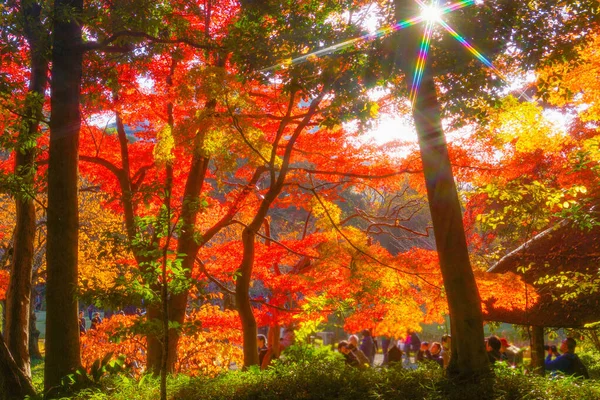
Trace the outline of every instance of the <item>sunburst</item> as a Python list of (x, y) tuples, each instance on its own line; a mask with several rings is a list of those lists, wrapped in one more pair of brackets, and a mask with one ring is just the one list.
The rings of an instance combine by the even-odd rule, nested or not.
[[(410, 102), (414, 105), (423, 76), (431, 43), (432, 34), (436, 25), (440, 26), (475, 57), (501, 79), (508, 83), (508, 78), (484, 55), (480, 52), (467, 40), (447, 23), (444, 19), (444, 15), (462, 8), (475, 4), (475, 0), (464, 0), (441, 6), (438, 0), (433, 0), (429, 3), (419, 0), (414, 0), (421, 8), (420, 14), (388, 26), (381, 28), (374, 32), (308, 53), (298, 57), (285, 60), (278, 64), (261, 70), (260, 72), (286, 68), (292, 65), (304, 62), (315, 57), (336, 52), (358, 43), (372, 40), (412, 26), (421, 23), (425, 25), (418, 52), (409, 98)], [(532, 101), (526, 94), (522, 93), (528, 100)]]

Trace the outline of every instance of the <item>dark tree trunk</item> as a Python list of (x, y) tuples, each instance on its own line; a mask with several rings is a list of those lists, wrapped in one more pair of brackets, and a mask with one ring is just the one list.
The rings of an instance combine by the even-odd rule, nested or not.
[(533, 326), (529, 329), (531, 329), (530, 343), (531, 353), (531, 368), (535, 374), (543, 376), (545, 373), (545, 362), (544, 339), (544, 328), (537, 326)]
[(441, 124), (441, 114), (433, 78), (426, 69), (420, 89), (417, 95), (413, 113), (418, 136), (437, 251), (450, 313), (452, 336), (452, 355), (448, 370), (449, 375), (458, 378), (486, 375), (489, 370), (489, 363), (484, 344), (483, 322), (480, 297), (470, 263), (462, 219), (461, 208), (448, 154), (446, 141)]
[(23, 370), (27, 376), (31, 376), (29, 349), (29, 328), (32, 276), (36, 222), (35, 206), (32, 196), (35, 196), (33, 182), (36, 168), (35, 163), (36, 150), (35, 141), (38, 134), (39, 122), (42, 116), (44, 94), (47, 84), (47, 74), (48, 62), (46, 56), (47, 49), (43, 27), (41, 23), (41, 6), (35, 2), (24, 2), (22, 12), (25, 34), (30, 47), (30, 55), (31, 77), (28, 90), (28, 98), (24, 112), (25, 118), (23, 129), (19, 134), (15, 160), (15, 174), (22, 179), (23, 190), (16, 198), (16, 220), (10, 278), (6, 304), (6, 324), (5, 333), (7, 346), (19, 368)]
[(6, 344), (18, 366), (27, 376), (31, 376), (29, 349), (29, 330), (31, 283), (33, 256), (33, 240), (35, 236), (35, 207), (31, 199), (17, 199), (17, 222), (15, 230), (15, 243), (11, 274), (6, 303)]
[[(449, 158), (447, 146), (441, 123), (441, 112), (434, 81), (429, 68), (425, 68), (413, 107), (413, 115), (418, 136), (430, 211), (432, 219), (437, 250), (450, 313), (452, 337), (452, 354), (447, 373), (451, 378), (476, 380), (480, 376), (487, 376), (490, 370), (484, 342), (483, 323), (480, 298), (472, 269), (470, 263), (462, 219), (461, 208)], [(392, 47), (389, 54), (393, 60), (392, 64), (406, 74), (406, 83), (409, 93), (412, 88), (413, 75), (423, 29), (422, 25), (399, 31), (391, 41)], [(395, 0), (395, 18), (399, 21), (420, 13), (419, 6), (412, 0)], [(435, 60), (428, 60), (430, 65)]]
[(81, 24), (77, 17), (83, 12), (83, 0), (55, 0), (54, 9), (55, 16), (52, 58), (50, 141), (48, 173), (47, 244), (47, 290), (46, 294), (47, 306), (46, 331), (45, 385), (47, 391), (59, 385), (62, 377), (70, 373), (80, 365), (79, 333), (76, 295), (78, 272), (77, 258), (78, 254), (78, 148), (80, 125), (80, 114), (79, 110), (82, 69), (82, 37)]
[[(253, 365), (257, 365), (259, 361), (257, 337), (257, 324), (251, 306), (249, 292), (254, 261), (255, 245), (254, 240), (258, 228), (253, 229), (249, 226), (244, 229), (242, 235), (242, 239), (244, 250), (243, 258), (239, 269), (239, 273), (236, 280), (236, 290), (235, 294), (237, 310), (241, 320), (243, 335), (243, 344), (244, 368)], [(257, 224), (250, 224), (260, 227), (262, 221)]]
[(0, 333), (0, 400), (20, 400), (28, 396), (35, 396), (35, 391), (29, 378), (18, 366), (9, 351), (5, 343), (2, 335)]

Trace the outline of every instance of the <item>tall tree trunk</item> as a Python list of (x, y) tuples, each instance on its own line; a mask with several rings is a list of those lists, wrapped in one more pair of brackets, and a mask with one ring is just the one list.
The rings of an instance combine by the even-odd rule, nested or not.
[(531, 329), (530, 343), (531, 353), (531, 368), (535, 374), (543, 376), (545, 373), (545, 362), (544, 339), (544, 328), (537, 326), (533, 326), (529, 329)]
[(80, 354), (76, 291), (78, 274), (78, 178), (78, 148), (80, 125), (80, 114), (79, 110), (82, 69), (82, 37), (81, 22), (77, 20), (83, 11), (83, 0), (54, 0), (54, 29), (52, 59), (50, 141), (48, 172), (47, 244), (46, 258), (47, 262), (47, 293), (45, 385), (47, 391), (60, 384), (61, 378), (80, 366)]
[[(435, 239), (450, 314), (452, 337), (452, 355), (447, 371), (449, 376), (458, 379), (476, 379), (489, 373), (489, 363), (484, 344), (483, 322), (480, 299), (473, 272), (470, 263), (462, 219), (461, 208), (449, 158), (447, 146), (441, 123), (441, 113), (431, 69), (425, 68), (413, 107), (413, 115), (418, 136)], [(408, 92), (412, 89), (413, 75), (421, 40), (422, 26), (416, 26), (396, 33), (391, 41), (393, 64), (405, 73)], [(419, 5), (412, 0), (395, 0), (395, 19), (400, 21), (420, 13)]]
[(35, 391), (29, 377), (20, 369), (11, 355), (4, 341), (2, 334), (0, 334), (0, 400), (19, 400), (25, 398), (26, 395), (35, 396)]
[(433, 78), (426, 69), (416, 100), (413, 113), (418, 136), (437, 251), (450, 313), (452, 336), (452, 355), (448, 370), (450, 376), (458, 378), (475, 377), (489, 373), (489, 363), (484, 344), (483, 319), (481, 309), (481, 302), (474, 276), (470, 263), (462, 219), (461, 208), (448, 154), (447, 146), (441, 123), (441, 114)]
[(47, 84), (47, 76), (48, 62), (46, 56), (47, 45), (41, 19), (41, 6), (35, 2), (23, 2), (21, 12), (23, 17), (25, 34), (30, 47), (31, 78), (29, 83), (28, 96), (24, 112), (25, 118), (23, 129), (18, 136), (14, 173), (22, 179), (22, 193), (16, 196), (16, 221), (10, 279), (6, 302), (6, 340), (7, 346), (19, 368), (23, 370), (27, 376), (31, 376), (29, 349), (30, 307), (36, 221), (33, 180), (35, 173), (36, 139), (42, 114), (44, 94)]

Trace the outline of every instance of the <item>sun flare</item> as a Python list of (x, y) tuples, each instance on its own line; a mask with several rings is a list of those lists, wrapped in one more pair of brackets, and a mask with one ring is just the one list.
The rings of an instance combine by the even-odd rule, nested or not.
[(436, 5), (429, 5), (422, 8), (421, 15), (424, 21), (431, 22), (435, 22), (440, 21), (443, 14), (444, 13), (442, 8), (441, 8)]

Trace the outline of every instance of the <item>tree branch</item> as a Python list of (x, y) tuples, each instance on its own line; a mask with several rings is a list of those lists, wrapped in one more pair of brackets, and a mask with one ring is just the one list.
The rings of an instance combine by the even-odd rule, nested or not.
[(141, 38), (153, 43), (172, 44), (184, 44), (199, 49), (212, 50), (219, 49), (221, 47), (204, 43), (199, 43), (187, 38), (164, 39), (153, 36), (145, 32), (127, 30), (123, 30), (115, 33), (102, 41), (89, 41), (82, 44), (83, 51), (99, 50), (102, 51), (111, 51), (116, 52), (117, 49), (128, 51), (134, 50), (133, 49), (132, 45), (118, 46), (108, 46), (112, 43), (124, 37), (133, 38)]

